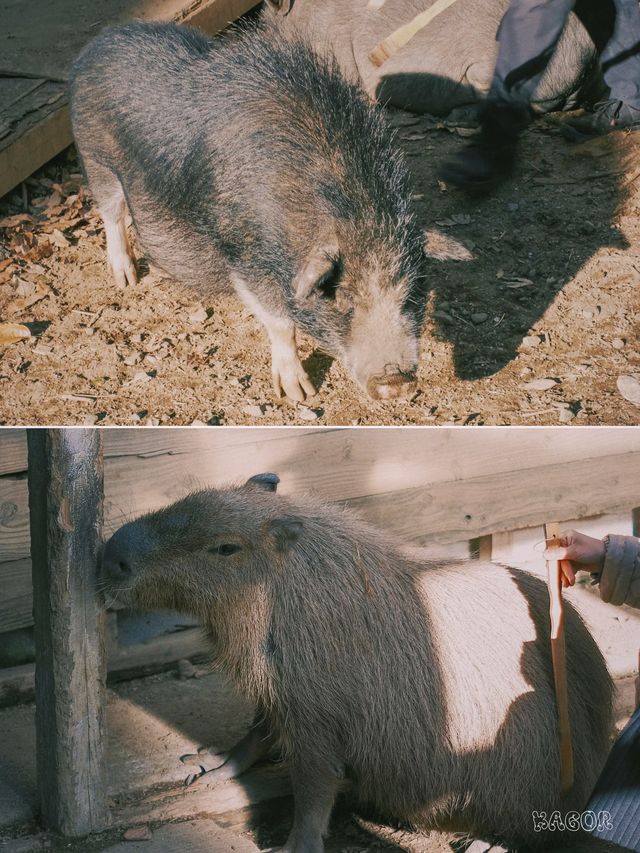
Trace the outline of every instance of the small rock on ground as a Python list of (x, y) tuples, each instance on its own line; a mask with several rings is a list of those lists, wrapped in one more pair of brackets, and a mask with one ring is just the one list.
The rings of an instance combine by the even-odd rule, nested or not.
[(125, 841), (148, 841), (152, 839), (152, 833), (148, 826), (139, 826), (125, 830), (123, 837)]

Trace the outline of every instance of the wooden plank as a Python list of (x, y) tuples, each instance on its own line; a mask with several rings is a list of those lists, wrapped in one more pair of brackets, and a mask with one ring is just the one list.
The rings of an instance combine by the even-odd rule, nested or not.
[[(138, 463), (130, 457), (156, 457), (173, 456), (182, 456), (175, 470), (185, 469), (186, 474), (196, 476), (203, 463), (207, 470), (207, 456), (213, 453), (224, 459), (228, 448), (256, 445), (254, 460), (258, 464), (268, 441), (290, 442), (279, 454), (264, 453), (264, 461), (308, 458), (311, 490), (319, 483), (324, 496), (336, 485), (342, 495), (341, 481), (355, 476), (359, 487), (364, 483), (370, 494), (422, 483), (459, 479), (537, 467), (540, 459), (559, 464), (576, 460), (640, 451), (640, 431), (621, 427), (581, 430), (578, 436), (575, 430), (501, 428), (484, 430), (481, 439), (474, 431), (442, 428), (422, 429), (367, 428), (365, 433), (336, 428), (324, 431), (317, 428), (269, 427), (231, 428), (217, 429), (164, 428), (160, 429), (120, 428), (105, 430), (106, 480), (111, 477), (110, 460), (121, 456), (126, 461), (121, 470)], [(0, 430), (0, 474), (26, 470), (25, 444), (18, 429)], [(227, 465), (222, 477), (231, 479), (241, 475)], [(320, 447), (326, 441), (326, 459), (319, 460)], [(307, 436), (306, 442), (293, 447), (300, 436)], [(334, 459), (336, 463), (329, 472), (324, 470)], [(325, 439), (317, 438), (322, 435), (333, 436)], [(357, 435), (366, 435), (365, 441)]]
[[(28, 488), (26, 479), (1, 478), (0, 483), (0, 566), (6, 561), (18, 561), (29, 557), (30, 549), (29, 515), (28, 502)], [(0, 578), (3, 577), (3, 569), (0, 567)]]
[(14, 630), (34, 624), (32, 611), (33, 603), (31, 573), (31, 559), (24, 559), (1, 564), (0, 573), (0, 632)]
[(101, 539), (103, 479), (101, 430), (30, 430), (28, 434), (30, 511), (33, 573), (36, 659), (36, 742), (38, 787), (42, 818), (46, 826), (68, 836), (81, 836), (104, 829), (108, 822), (105, 779), (105, 663), (104, 612), (98, 603), (95, 587), (98, 553)]
[(0, 429), (0, 477), (8, 474), (12, 474), (20, 472), (26, 472), (27, 468), (27, 454), (26, 429), (8, 427)]
[[(0, 148), (0, 197), (7, 193), (73, 142), (66, 97), (59, 101), (42, 108), (34, 124), (31, 117), (25, 119), (8, 140)], [(207, 0), (183, 5), (181, 11), (173, 16), (176, 20), (199, 27), (211, 35), (215, 34), (257, 4), (252, 0)], [(50, 87), (57, 85), (64, 91), (65, 85), (50, 83)]]
[(631, 509), (637, 501), (637, 483), (640, 476), (640, 454), (630, 453), (594, 460), (583, 460), (564, 465), (546, 465), (531, 469), (444, 483), (355, 499), (346, 503), (359, 510), (368, 520), (394, 532), (406, 541), (424, 544), (431, 542), (452, 542), (542, 524), (545, 518), (552, 517), (560, 521)]
[(200, 4), (175, 18), (180, 22), (198, 27), (212, 36), (222, 30), (258, 4), (255, 0), (209, 0)]
[[(108, 657), (108, 682), (113, 682), (156, 673), (172, 668), (179, 660), (197, 658), (207, 653), (207, 645), (201, 628), (194, 627), (168, 635), (160, 636), (146, 642), (110, 650)], [(0, 707), (20, 702), (31, 701), (35, 694), (35, 664), (27, 664), (0, 669)]]
[(31, 701), (34, 695), (35, 672), (35, 668), (34, 664), (24, 664), (26, 665), (14, 666), (0, 670), (0, 708), (26, 701)]
[(7, 193), (70, 144), (72, 140), (68, 104), (62, 99), (41, 109), (39, 121), (26, 129), (19, 129), (9, 144), (0, 150), (0, 197)]

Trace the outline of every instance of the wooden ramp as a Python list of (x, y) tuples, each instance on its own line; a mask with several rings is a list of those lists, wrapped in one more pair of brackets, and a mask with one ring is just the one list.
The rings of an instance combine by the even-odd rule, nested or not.
[(2, 5), (3, 26), (0, 32), (0, 198), (72, 142), (66, 91), (66, 83), (71, 63), (84, 44), (107, 25), (133, 20), (175, 20), (197, 26), (210, 34), (216, 33), (256, 5), (256, 0), (110, 0), (97, 4), (88, 0), (50, 0), (45, 4), (32, 0), (5, 0)]

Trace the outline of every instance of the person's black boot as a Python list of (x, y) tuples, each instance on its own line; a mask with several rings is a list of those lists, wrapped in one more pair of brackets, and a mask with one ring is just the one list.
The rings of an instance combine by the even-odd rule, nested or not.
[(481, 128), (479, 136), (444, 164), (440, 170), (440, 177), (446, 182), (471, 193), (481, 193), (488, 192), (508, 177), (513, 170), (519, 137), (531, 120), (532, 113), (528, 108), (511, 104), (503, 101), (487, 101), (480, 113), (480, 124)]
[(564, 137), (572, 142), (581, 142), (617, 130), (640, 130), (640, 110), (620, 100), (610, 99), (596, 104), (593, 113), (570, 120), (563, 124), (561, 131)]

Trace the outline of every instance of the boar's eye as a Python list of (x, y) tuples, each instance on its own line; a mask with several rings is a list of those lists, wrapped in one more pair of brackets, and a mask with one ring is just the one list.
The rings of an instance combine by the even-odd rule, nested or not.
[(224, 556), (228, 556), (233, 554), (242, 549), (240, 545), (228, 543), (213, 547), (207, 550), (212, 553)]
[(328, 272), (319, 279), (315, 286), (315, 288), (321, 297), (328, 300), (335, 300), (338, 287), (339, 287), (342, 275), (342, 265), (339, 259), (335, 259), (331, 268)]

